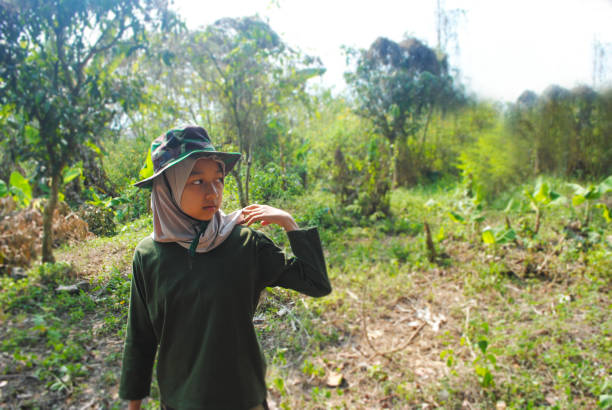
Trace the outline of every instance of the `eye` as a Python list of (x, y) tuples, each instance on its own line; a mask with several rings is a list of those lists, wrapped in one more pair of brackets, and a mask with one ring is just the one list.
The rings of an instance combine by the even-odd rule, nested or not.
[(196, 185), (200, 185), (202, 182), (202, 180), (198, 179), (193, 181), (192, 180), (192, 184)]

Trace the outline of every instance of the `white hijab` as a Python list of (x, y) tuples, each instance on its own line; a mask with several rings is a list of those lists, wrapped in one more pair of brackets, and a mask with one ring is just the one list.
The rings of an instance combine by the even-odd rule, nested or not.
[[(151, 197), (151, 202), (153, 217), (153, 239), (158, 242), (175, 242), (189, 250), (195, 237), (199, 232), (200, 221), (194, 219), (185, 214), (180, 208), (181, 197), (187, 180), (198, 158), (189, 157), (165, 170), (163, 174), (154, 179)], [(205, 253), (219, 246), (231, 233), (235, 225), (242, 221), (242, 210), (238, 210), (227, 215), (220, 210), (218, 210), (208, 224), (205, 231), (201, 233), (195, 253)], [(215, 158), (211, 157), (221, 163), (224, 171), (225, 171), (223, 162)]]

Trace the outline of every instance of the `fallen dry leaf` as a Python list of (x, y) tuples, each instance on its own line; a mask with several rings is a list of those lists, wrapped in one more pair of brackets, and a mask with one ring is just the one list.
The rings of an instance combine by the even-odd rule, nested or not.
[(327, 378), (326, 383), (328, 387), (336, 387), (340, 386), (343, 380), (343, 376), (341, 373), (337, 373), (333, 371), (332, 371), (328, 374)]
[(368, 332), (368, 337), (372, 339), (377, 338), (383, 335), (383, 331), (381, 330), (373, 330)]

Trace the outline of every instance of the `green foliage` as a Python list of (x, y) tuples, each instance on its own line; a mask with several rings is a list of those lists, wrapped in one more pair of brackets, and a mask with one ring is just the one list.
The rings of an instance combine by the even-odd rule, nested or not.
[(42, 256), (44, 261), (53, 261), (51, 219), (55, 209), (65, 167), (72, 167), (82, 157), (82, 151), (99, 139), (108, 131), (113, 120), (118, 117), (120, 107), (126, 110), (134, 107), (139, 98), (139, 86), (118, 69), (125, 56), (143, 45), (145, 40), (143, 18), (153, 23), (153, 4), (146, 1), (116, 0), (101, 2), (79, 2), (31, 0), (26, 2), (3, 2), (0, 6), (3, 27), (0, 37), (0, 103), (12, 106), (14, 118), (8, 131), (16, 148), (15, 157), (35, 161), (42, 175), (50, 180), (50, 194), (45, 209)]
[(520, 149), (520, 155), (524, 160), (524, 168), (533, 176), (545, 173), (584, 178), (599, 178), (609, 174), (612, 170), (612, 153), (609, 142), (612, 107), (612, 94), (610, 90), (596, 91), (586, 86), (579, 86), (570, 91), (554, 85), (546, 89), (541, 96), (526, 90), (508, 112), (507, 120), (508, 128), (515, 137), (515, 143)]
[(258, 17), (224, 18), (209, 26), (205, 30), (189, 33), (183, 48), (185, 55), (182, 61), (188, 61), (193, 72), (202, 83), (201, 89), (207, 100), (213, 102), (214, 111), (221, 121), (221, 130), (216, 133), (224, 136), (225, 149), (241, 152), (244, 158), (231, 172), (235, 180), (241, 206), (246, 206), (249, 201), (251, 170), (258, 153), (266, 150), (263, 146), (267, 132), (277, 123), (276, 118), (283, 105), (292, 101), (299, 101), (303, 94), (305, 83), (310, 77), (321, 74), (324, 70), (318, 69), (316, 60), (307, 56), (303, 57), (285, 45), (275, 31)]
[(609, 210), (606, 204), (603, 203), (595, 204), (595, 201), (601, 198), (602, 196), (612, 192), (612, 176), (610, 176), (597, 185), (592, 184), (586, 187), (573, 183), (574, 184), (568, 184), (574, 191), (572, 198), (572, 205), (576, 207), (586, 202), (585, 212), (583, 225), (587, 226), (591, 218), (592, 206), (599, 208), (605, 221), (609, 223), (611, 220)]
[(272, 162), (265, 165), (262, 169), (254, 168), (253, 176), (251, 182), (252, 185), (250, 197), (251, 201), (263, 203), (268, 202), (273, 199), (294, 197), (303, 193), (304, 189), (300, 176), (294, 173), (284, 174), (281, 167), (275, 163)]
[(370, 135), (368, 140), (364, 141), (360, 144), (350, 147), (346, 144), (336, 148), (332, 176), (330, 183), (332, 192), (334, 192), (345, 209), (355, 217), (360, 218), (378, 215), (384, 216), (389, 213), (389, 192), (391, 183), (389, 175), (389, 159), (388, 150), (385, 142), (375, 135)]
[(86, 203), (82, 205), (79, 211), (79, 215), (88, 225), (89, 231), (99, 236), (113, 236), (116, 232), (116, 224), (114, 218), (114, 213), (112, 209), (103, 205)]
[[(149, 135), (148, 137), (121, 137), (116, 140), (107, 140), (102, 144), (106, 153), (103, 157), (103, 163), (109, 180), (112, 187), (118, 191), (127, 190), (129, 186), (138, 180), (145, 178), (153, 174), (153, 166), (150, 157), (150, 146), (153, 136)], [(146, 165), (148, 167), (145, 172)]]
[(464, 178), (473, 181), (473, 187), (474, 195), (489, 201), (495, 196), (519, 181), (523, 178), (524, 167), (517, 153), (516, 147), (506, 133), (501, 128), (497, 127), (477, 134), (475, 143), (467, 147), (462, 151), (459, 158), (460, 162), (459, 167)]
[(487, 227), (482, 230), (482, 240), (485, 244), (490, 245), (499, 244), (503, 244), (514, 241), (517, 237), (516, 231), (514, 229), (505, 227), (501, 227), (495, 228)]
[(27, 207), (30, 203), (32, 199), (32, 189), (28, 180), (21, 175), (18, 171), (13, 171), (10, 176), (9, 185), (9, 191), (15, 200), (19, 205), (23, 207)]
[(7, 185), (6, 184), (3, 180), (0, 180), (0, 198), (3, 197), (7, 196), (9, 194), (9, 190)]
[(387, 139), (394, 149), (393, 161), (394, 181), (401, 185), (414, 184), (425, 170), (421, 160), (425, 151), (425, 143), (430, 122), (435, 108), (443, 106), (449, 107), (458, 101), (452, 78), (448, 72), (448, 64), (445, 56), (440, 56), (433, 50), (415, 38), (408, 38), (399, 43), (380, 37), (366, 50), (349, 50), (348, 54), (356, 60), (356, 70), (346, 74), (346, 80), (356, 95), (357, 111), (359, 115), (372, 121), (375, 130)]
[[(83, 165), (81, 161), (73, 166), (68, 168), (64, 168), (62, 177), (63, 179), (63, 184), (65, 185), (69, 183), (73, 180), (78, 177), (81, 177), (83, 174)], [(90, 143), (90, 145), (94, 145), (92, 144)]]

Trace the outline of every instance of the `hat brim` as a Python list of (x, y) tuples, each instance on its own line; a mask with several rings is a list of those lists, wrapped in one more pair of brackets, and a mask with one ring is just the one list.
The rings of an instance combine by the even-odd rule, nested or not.
[(164, 172), (165, 170), (191, 156), (195, 156), (204, 158), (214, 156), (219, 158), (225, 163), (225, 174), (227, 175), (234, 167), (241, 157), (241, 153), (229, 152), (225, 152), (201, 150), (193, 150), (182, 155), (167, 164), (162, 168), (149, 177), (136, 182), (133, 185), (140, 188), (149, 188), (153, 185), (153, 180)]

